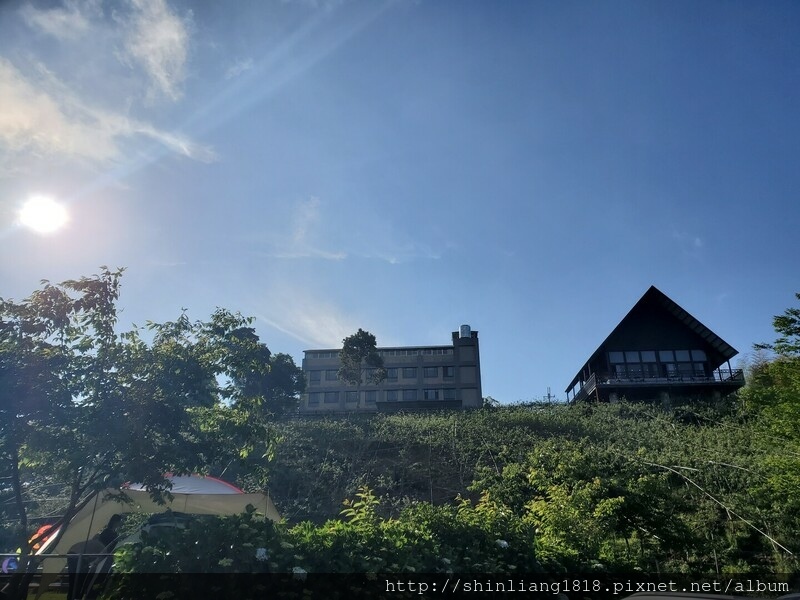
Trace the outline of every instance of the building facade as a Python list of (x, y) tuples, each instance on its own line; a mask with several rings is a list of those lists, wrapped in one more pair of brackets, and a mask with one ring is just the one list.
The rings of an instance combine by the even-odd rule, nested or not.
[(340, 367), (339, 349), (314, 349), (304, 351), (302, 369), (306, 377), (307, 388), (300, 405), (300, 413), (353, 412), (385, 412), (473, 408), (482, 407), (482, 397), (478, 332), (463, 324), (459, 331), (452, 332), (452, 345), (437, 346), (377, 348), (387, 371), (387, 378), (379, 384), (366, 383), (356, 386), (339, 380), (337, 374)]
[(623, 398), (630, 400), (659, 401), (666, 404), (675, 399), (718, 399), (742, 387), (745, 383), (742, 369), (731, 369), (730, 361), (738, 352), (713, 332), (655, 287), (651, 286), (648, 290), (584, 364), (567, 387), (567, 399), (573, 401), (593, 400), (613, 402)]

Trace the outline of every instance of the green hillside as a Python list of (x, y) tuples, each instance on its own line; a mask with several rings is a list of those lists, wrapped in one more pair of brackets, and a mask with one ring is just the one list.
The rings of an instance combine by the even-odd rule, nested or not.
[(789, 466), (800, 467), (800, 458), (774, 428), (775, 419), (755, 409), (745, 410), (743, 398), (725, 407), (678, 407), (670, 412), (644, 405), (547, 405), (498, 408), (459, 413), (415, 414), (285, 421), (278, 426), (281, 441), (271, 471), (271, 493), (287, 521), (311, 520), (318, 523), (338, 517), (344, 501), (365, 485), (380, 499), (379, 514), (386, 518), (402, 518), (403, 510), (422, 502), (451, 507), (463, 499), (489, 498), (534, 526), (537, 560), (567, 568), (639, 568), (649, 571), (795, 571), (797, 564), (794, 554), (800, 546), (800, 489), (787, 481)]

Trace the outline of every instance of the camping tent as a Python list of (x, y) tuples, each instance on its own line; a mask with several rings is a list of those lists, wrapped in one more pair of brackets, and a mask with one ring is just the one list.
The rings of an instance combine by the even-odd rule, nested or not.
[[(269, 496), (261, 493), (247, 494), (237, 487), (216, 478), (191, 475), (187, 476), (170, 476), (172, 501), (165, 498), (165, 504), (159, 504), (153, 501), (144, 487), (137, 484), (128, 485), (122, 490), (108, 490), (98, 493), (71, 519), (58, 544), (53, 544), (58, 532), (53, 533), (36, 553), (43, 558), (43, 573), (37, 597), (42, 594), (64, 569), (67, 560), (63, 557), (74, 544), (90, 539), (104, 528), (113, 514), (134, 512), (143, 513), (161, 513), (169, 510), (190, 514), (219, 515), (230, 515), (245, 512), (247, 505), (252, 505), (257, 512), (274, 521), (279, 521), (280, 517)], [(119, 501), (121, 491), (126, 498), (125, 502)]]

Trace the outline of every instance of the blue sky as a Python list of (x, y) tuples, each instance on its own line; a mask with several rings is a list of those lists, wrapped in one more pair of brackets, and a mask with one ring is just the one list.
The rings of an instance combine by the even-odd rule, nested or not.
[[(184, 306), (198, 320), (220, 305), (256, 317), (257, 331), (273, 352), (289, 352), (299, 364), (304, 348), (336, 346), (359, 327), (375, 332), (380, 345), (445, 344), (462, 322), (480, 331), (483, 392), (505, 402), (540, 398), (550, 385), (558, 397), (583, 362), (652, 283), (743, 353), (772, 338), (771, 317), (793, 304), (800, 282), (797, 256), (800, 176), (800, 6), (791, 2), (495, 2), (463, 0), (178, 2), (174, 0), (68, 1), (0, 4), (0, 297), (23, 298), (44, 278), (55, 281), (96, 273), (100, 265), (125, 266), (121, 324), (173, 319)], [(66, 204), (70, 217), (66, 227), (47, 236), (33, 233), (17, 223), (21, 204), (40, 193)]]

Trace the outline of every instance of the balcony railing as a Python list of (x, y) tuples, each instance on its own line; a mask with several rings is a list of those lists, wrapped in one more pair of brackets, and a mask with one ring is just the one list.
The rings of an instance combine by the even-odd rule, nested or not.
[(575, 395), (574, 400), (582, 400), (588, 398), (599, 387), (619, 385), (624, 386), (653, 386), (691, 385), (712, 386), (716, 384), (726, 384), (737, 387), (744, 384), (744, 375), (742, 369), (718, 369), (709, 374), (694, 372), (674, 373), (664, 377), (659, 377), (613, 374), (606, 373), (597, 375), (592, 373)]
[(677, 372), (657, 377), (641, 375), (600, 374), (600, 385), (607, 384), (643, 384), (650, 385), (662, 383), (679, 383), (683, 382), (698, 383), (739, 383), (744, 382), (743, 369), (716, 369), (710, 376), (704, 372)]

